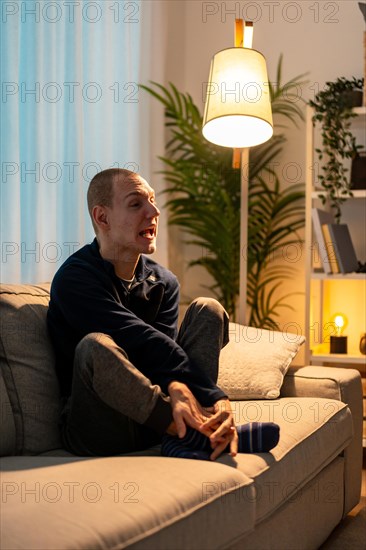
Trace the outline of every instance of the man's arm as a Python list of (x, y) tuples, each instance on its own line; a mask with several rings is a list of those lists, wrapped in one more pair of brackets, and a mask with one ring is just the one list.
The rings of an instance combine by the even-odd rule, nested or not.
[[(205, 434), (210, 439), (213, 450), (210, 459), (215, 460), (226, 448), (230, 443), (230, 452), (233, 457), (237, 454), (238, 439), (230, 403), (228, 399), (218, 400), (212, 407), (206, 408), (202, 407), (189, 389), (187, 385), (177, 381), (173, 381), (168, 386), (168, 391), (171, 398), (174, 421), (170, 427), (169, 433), (184, 437), (187, 425)], [(179, 284), (174, 276), (166, 289), (157, 320), (154, 326), (164, 332), (171, 327), (176, 325), (178, 315), (179, 297)]]

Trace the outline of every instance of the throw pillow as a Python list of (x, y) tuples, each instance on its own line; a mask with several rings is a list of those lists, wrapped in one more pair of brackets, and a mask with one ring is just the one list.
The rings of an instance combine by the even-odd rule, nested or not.
[(234, 323), (230, 323), (229, 334), (230, 340), (226, 347), (221, 351), (218, 385), (233, 400), (258, 399), (274, 399), (278, 397), (283, 380), (292, 360), (305, 340), (304, 336), (295, 334), (255, 328), (241, 325)]

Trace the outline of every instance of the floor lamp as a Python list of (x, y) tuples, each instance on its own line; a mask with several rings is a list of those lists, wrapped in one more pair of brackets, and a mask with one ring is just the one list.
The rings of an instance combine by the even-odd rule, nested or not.
[(252, 22), (245, 22), (238, 18), (235, 22), (235, 47), (222, 50), (215, 54), (211, 62), (210, 73), (208, 81), (202, 132), (205, 138), (212, 143), (226, 147), (234, 148), (233, 163), (236, 168), (241, 167), (240, 261), (240, 277), (238, 322), (246, 325), (247, 253), (248, 192), (249, 152), (249, 147), (261, 144), (270, 139), (273, 133), (273, 125), (266, 62), (262, 54), (252, 48), (253, 26)]

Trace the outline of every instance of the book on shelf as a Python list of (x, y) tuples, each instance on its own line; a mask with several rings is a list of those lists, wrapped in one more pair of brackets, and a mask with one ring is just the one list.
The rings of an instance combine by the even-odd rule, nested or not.
[(318, 208), (312, 208), (312, 219), (314, 234), (318, 247), (319, 251), (319, 255), (322, 265), (323, 269), (326, 274), (329, 274), (333, 273), (331, 265), (329, 259), (326, 245), (322, 228), (322, 225), (326, 224), (330, 224), (334, 223), (334, 218), (330, 213), (325, 211)]
[(334, 243), (332, 239), (332, 236), (330, 232), (330, 226), (333, 224), (322, 224), (322, 231), (324, 236), (325, 246), (332, 274), (336, 274), (340, 273), (340, 270), (338, 262)]
[(326, 243), (328, 256), (332, 269), (332, 273), (349, 273), (357, 271), (358, 267), (358, 263), (357, 258), (350, 234), (349, 229), (347, 224), (338, 224), (331, 223), (327, 224), (323, 224), (322, 228)]

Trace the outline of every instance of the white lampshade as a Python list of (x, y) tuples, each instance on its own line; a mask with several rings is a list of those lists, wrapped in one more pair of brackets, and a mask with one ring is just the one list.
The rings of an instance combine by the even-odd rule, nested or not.
[(235, 148), (243, 148), (257, 145), (270, 139), (273, 133), (273, 125), (266, 62), (262, 54), (250, 48), (235, 47), (226, 49), (219, 52), (212, 58), (209, 78), (202, 131), (205, 138), (209, 141), (218, 145)]

